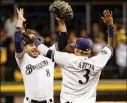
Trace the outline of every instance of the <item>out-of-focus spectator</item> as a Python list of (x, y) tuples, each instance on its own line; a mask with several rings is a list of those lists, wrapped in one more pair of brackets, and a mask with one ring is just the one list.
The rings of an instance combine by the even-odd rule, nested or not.
[(1, 80), (4, 81), (5, 79), (5, 71), (6, 67), (5, 66), (7, 62), (8, 57), (7, 59), (7, 57), (8, 53), (7, 55), (7, 50), (11, 41), (11, 37), (10, 39), (7, 35), (7, 32), (3, 29), (2, 28), (0, 35), (0, 54), (1, 54), (0, 58), (1, 62), (0, 61), (1, 71)]
[(60, 35), (58, 33), (60, 32), (53, 32), (50, 36), (46, 36), (45, 39), (45, 46), (46, 44), (49, 48), (51, 46), (58, 41), (58, 37), (56, 36)]
[(94, 23), (93, 25), (92, 23), (92, 29), (93, 33), (99, 33), (100, 31), (100, 27), (98, 23)]
[[(85, 38), (87, 38), (89, 41), (92, 49), (93, 43), (93, 42), (86, 30), (87, 29), (82, 28), (84, 29), (81, 29), (80, 33), (80, 37)], [(92, 55), (92, 51), (89, 56), (90, 58)]]
[(54, 31), (51, 35), (51, 40), (52, 38), (51, 45), (52, 45), (57, 42), (57, 33), (55, 32)]
[(104, 34), (102, 32), (101, 35), (100, 33), (98, 37), (95, 37), (93, 47), (92, 46), (93, 55), (94, 55), (98, 54), (101, 50), (106, 44), (106, 42), (104, 40)]
[(8, 55), (7, 56), (8, 60), (7, 58), (6, 69), (6, 81), (14, 81), (14, 73), (17, 67), (18, 67), (15, 59), (15, 52), (14, 43), (15, 42), (11, 41), (8, 48), (7, 49), (7, 53)]
[(7, 59), (7, 53), (6, 48), (0, 47), (0, 62), (1, 60), (0, 65), (0, 76), (1, 74), (0, 78), (2, 79), (0, 79), (1, 81), (5, 81), (5, 65), (4, 64), (6, 63)]
[(76, 34), (74, 31), (69, 31), (68, 33), (68, 37), (69, 43), (75, 43), (77, 39)]
[(100, 26), (98, 23), (94, 23), (93, 25), (92, 23), (92, 36), (94, 41), (94, 38), (98, 37), (100, 34), (101, 33)]
[(0, 41), (0, 49), (1, 47), (0, 51), (2, 56), (1, 57), (1, 62), (2, 60), (1, 65), (1, 80), (4, 81), (4, 80), (9, 81), (13, 81), (14, 79), (14, 71), (16, 67), (17, 69), (17, 64), (15, 60), (15, 50), (14, 52), (15, 48), (14, 50), (14, 44), (12, 38), (8, 37), (7, 34), (6, 30), (3, 29), (1, 32)]
[(44, 44), (48, 46), (49, 48), (51, 46), (52, 42), (51, 36), (46, 36), (45, 39)]
[(1, 30), (0, 39), (0, 47), (9, 47), (9, 43), (11, 42), (11, 38), (9, 36), (8, 38), (7, 31), (4, 29)]
[(0, 50), (1, 56), (1, 60), (0, 64), (5, 64), (7, 60), (7, 56), (6, 47), (6, 43), (5, 43), (7, 39), (7, 35), (5, 30), (1, 30), (0, 39)]
[(121, 35), (121, 40), (120, 40), (118, 45), (116, 49), (116, 62), (119, 67), (120, 77), (121, 78), (126, 78), (127, 80), (127, 39), (126, 35)]
[(80, 33), (80, 37), (83, 37), (88, 38), (88, 34), (86, 30), (87, 29), (82, 28), (84, 29), (81, 29)]
[[(43, 34), (42, 34), (36, 29), (31, 29), (34, 30), (36, 32), (36, 36), (40, 38), (40, 39), (44, 39)], [(42, 41), (43, 43), (43, 40)]]
[(122, 25), (116, 23), (115, 25), (114, 23), (114, 30), (116, 37), (117, 35), (119, 32), (119, 31), (122, 27)]
[(89, 35), (86, 30), (87, 29), (82, 29), (80, 32), (80, 37), (86, 38), (90, 41), (91, 47), (93, 45), (93, 41), (92, 40), (89, 36)]
[(119, 44), (123, 38), (124, 36), (125, 34), (126, 36), (126, 30), (124, 28), (120, 28), (122, 29), (119, 29), (116, 35), (116, 39), (117, 43), (116, 41), (117, 45), (119, 45)]
[(9, 12), (8, 15), (8, 17), (6, 21), (5, 22), (4, 27), (7, 32), (7, 35), (12, 38), (13, 38), (14, 32), (15, 32), (15, 28), (17, 20), (17, 19), (13, 12)]

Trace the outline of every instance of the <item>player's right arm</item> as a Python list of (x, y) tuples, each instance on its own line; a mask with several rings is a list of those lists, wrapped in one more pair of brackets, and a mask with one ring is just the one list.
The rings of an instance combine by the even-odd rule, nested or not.
[(21, 59), (23, 56), (24, 52), (23, 48), (24, 50), (23, 44), (23, 40), (22, 42), (23, 36), (24, 35), (19, 34), (21, 33), (17, 31), (20, 29), (23, 29), (23, 23), (25, 20), (25, 18), (23, 16), (24, 12), (23, 9), (17, 9), (18, 17), (16, 28), (16, 33), (15, 31), (14, 38), (15, 48), (16, 56)]

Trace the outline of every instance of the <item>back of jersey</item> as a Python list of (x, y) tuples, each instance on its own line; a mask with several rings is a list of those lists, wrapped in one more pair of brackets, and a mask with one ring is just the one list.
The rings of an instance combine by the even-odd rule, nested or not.
[(96, 89), (99, 79), (102, 68), (104, 67), (111, 56), (111, 51), (108, 47), (104, 47), (106, 48), (102, 49), (100, 53), (96, 56), (91, 58), (81, 56), (71, 55), (73, 54), (68, 55), (71, 59), (62, 69), (63, 82), (62, 83), (61, 98), (62, 98), (68, 101), (71, 101), (75, 103), (91, 103), (95, 103), (96, 99)]

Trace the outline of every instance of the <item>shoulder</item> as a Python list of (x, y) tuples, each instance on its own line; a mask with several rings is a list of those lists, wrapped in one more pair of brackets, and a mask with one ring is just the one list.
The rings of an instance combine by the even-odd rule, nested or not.
[[(63, 56), (67, 56), (68, 58), (72, 57), (76, 57), (76, 55), (72, 53), (63, 52), (59, 52), (63, 54)], [(57, 51), (56, 50), (56, 52), (57, 52)]]
[(49, 58), (44, 56), (41, 54), (39, 54), (37, 59), (40, 58), (42, 59), (40, 60), (45, 60), (49, 62), (53, 62), (54, 63), (52, 60), (52, 59)]
[(92, 60), (93, 64), (100, 68), (102, 68), (106, 65), (107, 61), (111, 58), (113, 50), (110, 46), (109, 47), (108, 45), (104, 47), (97, 55), (90, 58)]
[(113, 50), (111, 46), (108, 45), (106, 46), (95, 56), (91, 57), (91, 59), (98, 58), (96, 57), (103, 56), (111, 56), (113, 52)]
[(26, 52), (24, 52), (22, 57), (18, 57), (17, 53), (15, 51), (15, 58), (20, 60), (24, 60), (30, 57)]
[(83, 60), (84, 59), (83, 56), (76, 56), (76, 55), (72, 53), (73, 54), (71, 54), (68, 56), (70, 60), (70, 62), (76, 63), (80, 61), (78, 60)]
[(105, 55), (112, 55), (113, 53), (113, 48), (109, 45), (105, 46), (100, 52), (100, 54)]
[(48, 48), (51, 50), (58, 50), (57, 43), (54, 44), (50, 47)]

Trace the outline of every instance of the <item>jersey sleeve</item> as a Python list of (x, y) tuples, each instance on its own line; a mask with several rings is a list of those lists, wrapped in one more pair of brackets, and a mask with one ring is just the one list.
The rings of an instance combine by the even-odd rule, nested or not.
[(55, 44), (54, 44), (50, 47), (48, 48), (51, 50), (59, 51), (58, 50), (58, 46), (56, 42)]
[(21, 64), (22, 66), (24, 59), (24, 57), (25, 53), (22, 58), (19, 58), (17, 55), (17, 53), (15, 53), (15, 58), (19, 68), (21, 68)]
[(73, 58), (73, 54), (66, 53), (64, 52), (54, 51), (54, 54), (52, 58), (54, 62), (56, 62), (60, 67), (64, 68)]
[(106, 64), (112, 55), (113, 51), (112, 47), (108, 46), (105, 47), (100, 51), (98, 55), (91, 58), (95, 66), (100, 69), (103, 69)]

